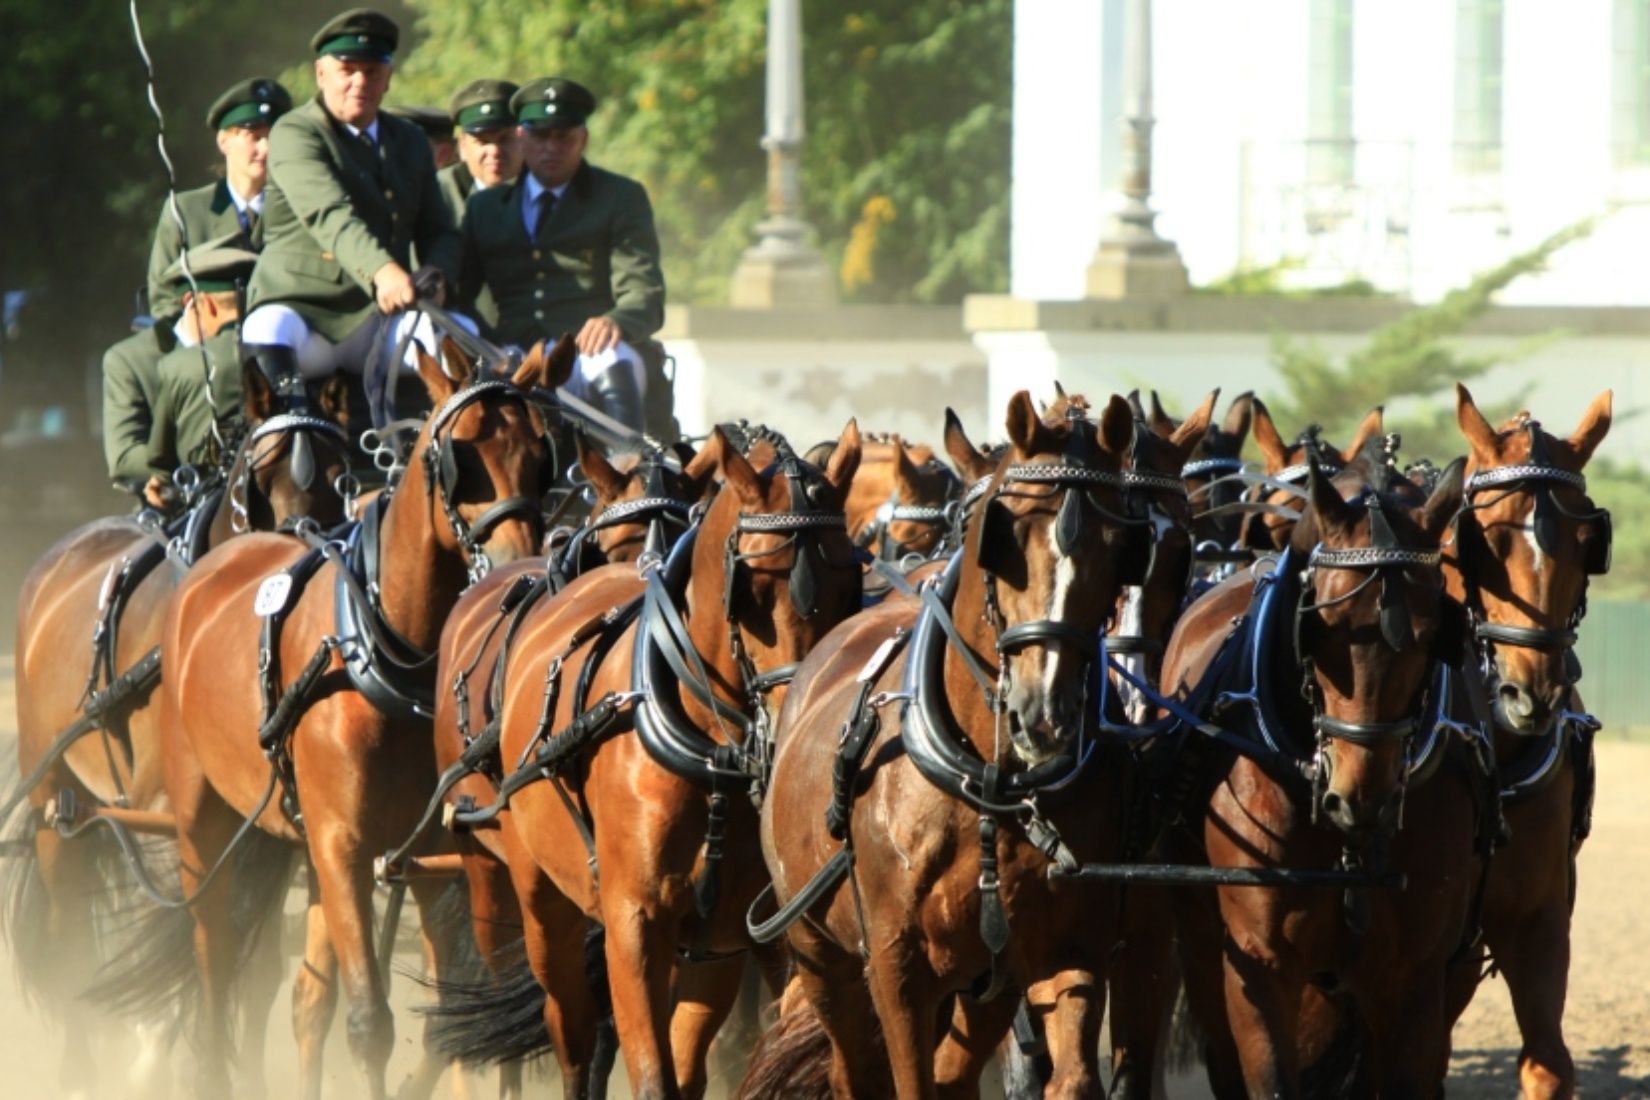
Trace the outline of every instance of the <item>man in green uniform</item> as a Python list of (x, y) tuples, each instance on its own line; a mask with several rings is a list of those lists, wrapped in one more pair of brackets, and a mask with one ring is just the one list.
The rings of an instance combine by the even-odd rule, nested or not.
[(175, 195), (176, 214), (170, 202), (162, 209), (151, 253), (148, 277), (149, 307), (154, 324), (113, 345), (103, 359), (103, 422), (106, 457), (112, 478), (139, 492), (149, 476), (132, 477), (145, 468), (133, 463), (150, 431), (159, 360), (174, 346), (172, 327), (181, 311), (179, 295), (170, 276), (188, 240), (190, 245), (231, 237), (239, 247), (255, 252), (261, 239), (260, 218), (267, 178), (266, 164), (271, 124), (291, 107), (291, 97), (281, 85), (266, 78), (253, 78), (234, 85), (215, 100), (207, 113), (208, 125), (216, 129), (218, 146), (225, 159), (225, 177), (219, 182)]
[(567, 388), (577, 397), (597, 403), (612, 417), (635, 428), (642, 428), (648, 374), (637, 348), (662, 326), (665, 289), (651, 204), (641, 183), (594, 166), (583, 158), (588, 136), (586, 120), (596, 107), (592, 93), (574, 81), (549, 77), (522, 86), (510, 103), (520, 126), (526, 171), (515, 184), (492, 187), (469, 196), (463, 228), (462, 294), (470, 300), (484, 287), (492, 292), (499, 310), (498, 335), (503, 342), (523, 347), (574, 332), (581, 355)]
[[(438, 189), (429, 143), (418, 127), (379, 110), (390, 84), (399, 28), (380, 13), (359, 9), (337, 16), (312, 37), (318, 96), (284, 116), (271, 134), (263, 251), (252, 277), (242, 341), (289, 404), (308, 401), (301, 378), (326, 378), (341, 368), (359, 374), (371, 359), (388, 371), (391, 354), (373, 354), (374, 345), (392, 350), (412, 322), (403, 312), (416, 303), (419, 292), (409, 268), (414, 248), (436, 284), (450, 280), (458, 261), (458, 236)], [(368, 377), (365, 385), (376, 417), (381, 410), (386, 378)], [(427, 351), (437, 347), (427, 320), (416, 335)]]
[[(466, 85), (452, 98), (451, 109), (458, 131), (459, 162), (437, 173), (443, 197), (452, 213), (455, 225), (461, 225), (467, 200), (473, 192), (516, 181), (522, 168), (519, 132), (508, 102), (519, 89), (515, 83), (483, 78)], [(471, 312), (490, 332), (496, 328), (499, 314), (490, 290), (483, 286), (470, 303)]]
[(182, 257), (164, 274), (169, 290), (179, 296), (181, 311), (172, 328), (175, 346), (158, 361), (149, 428), (145, 437), (125, 440), (116, 475), (142, 485), (145, 502), (164, 509), (176, 501), (169, 477), (181, 462), (204, 463), (210, 460), (210, 445), (216, 421), (238, 411), (241, 386), (236, 333), (240, 307), (237, 286), (250, 276), (258, 255), (242, 247), (236, 234), (189, 248), (186, 257), (193, 285), (185, 274)]

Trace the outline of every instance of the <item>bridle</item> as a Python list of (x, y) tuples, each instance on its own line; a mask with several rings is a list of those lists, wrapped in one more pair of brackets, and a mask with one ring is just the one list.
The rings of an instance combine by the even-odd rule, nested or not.
[[(1611, 518), (1608, 509), (1596, 508), (1589, 512), (1573, 512), (1558, 501), (1554, 486), (1569, 486), (1586, 495), (1586, 476), (1561, 468), (1552, 462), (1538, 421), (1528, 420), (1524, 424), (1529, 436), (1529, 460), (1477, 471), (1467, 479), (1464, 492), (1468, 500), (1457, 515), (1457, 546), (1467, 523), (1476, 524), (1476, 518), (1468, 514), (1486, 509), (1518, 492), (1533, 495), (1532, 530), (1541, 553), (1552, 556), (1559, 548), (1558, 516), (1594, 526), (1594, 536), (1586, 551), (1584, 570), (1587, 577), (1609, 572), (1612, 540)], [(1586, 613), (1586, 587), (1562, 630), (1491, 622), (1484, 617), (1478, 586), (1463, 559), (1461, 573), (1469, 595), (1468, 603), (1474, 640), (1484, 645), (1486, 663), (1490, 645), (1498, 644), (1531, 649), (1566, 651), (1575, 646), (1576, 630)], [(1492, 499), (1477, 503), (1470, 501), (1474, 494), (1501, 489)], [(1473, 544), (1481, 546), (1482, 532), (1474, 530)]]
[(661, 452), (649, 446), (643, 453), (638, 471), (643, 474), (644, 488), (642, 497), (612, 502), (593, 514), (576, 532), (568, 534), (565, 527), (552, 532), (550, 554), (575, 575), (583, 570), (585, 551), (593, 544), (605, 562), (608, 549), (601, 546), (600, 534), (618, 527), (647, 525), (642, 557), (661, 560), (679, 535), (689, 526), (693, 505), (670, 494), (666, 478), (672, 469)]
[[(349, 439), (346, 431), (331, 420), (300, 413), (282, 413), (263, 421), (252, 432), (245, 445), (245, 458), (229, 489), (232, 529), (239, 534), (250, 530), (250, 490), (255, 475), (273, 461), (273, 457), (260, 466), (256, 446), (262, 440), (284, 432), (290, 435), (288, 467), (292, 480), (300, 491), (309, 493), (319, 472), (311, 436), (317, 435), (333, 441), (348, 453)], [(348, 503), (358, 489), (353, 475), (346, 472), (335, 480), (333, 488)]]
[[(887, 501), (878, 508), (871, 523), (867, 524), (854, 539), (855, 545), (862, 549), (875, 548), (876, 559), (893, 565), (918, 552), (908, 543), (894, 538), (891, 524), (902, 523), (923, 525), (936, 533), (934, 553), (941, 552), (945, 543), (945, 533), (954, 529), (960, 504), (953, 500), (941, 505), (901, 503), (899, 486), (896, 482)], [(947, 496), (951, 497), (960, 486), (953, 473), (938, 463), (930, 462), (931, 471), (944, 475), (947, 483)]]
[(468, 523), (459, 515), (454, 499), (459, 483), (459, 467), (450, 434), (442, 435), (462, 410), (486, 398), (497, 396), (528, 406), (529, 395), (513, 383), (502, 379), (485, 379), (472, 382), (449, 397), (430, 417), (428, 441), (422, 455), (427, 493), (439, 501), (453, 535), (465, 556), (470, 582), (474, 583), (491, 570), (491, 563), (482, 545), (495, 528), (506, 519), (518, 514), (535, 527), (542, 525), (543, 515), (539, 498), (518, 495), (503, 499), (488, 508), (472, 523)]

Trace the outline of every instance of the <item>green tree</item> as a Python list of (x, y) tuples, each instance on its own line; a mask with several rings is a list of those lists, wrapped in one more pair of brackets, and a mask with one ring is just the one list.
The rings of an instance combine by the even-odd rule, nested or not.
[[(1563, 246), (1592, 232), (1593, 222), (1585, 221), (1566, 228), (1449, 293), (1435, 303), (1415, 308), (1374, 331), (1365, 345), (1335, 364), (1320, 346), (1274, 333), (1271, 358), (1282, 380), (1282, 389), (1262, 395), (1281, 430), (1288, 432), (1311, 421), (1323, 425), (1330, 439), (1346, 438), (1360, 419), (1375, 405), (1403, 405), (1402, 422), (1389, 415), (1388, 427), (1401, 432), (1405, 455), (1447, 457), (1460, 452), (1461, 444), (1455, 423), (1453, 386), (1456, 381), (1468, 382), (1503, 364), (1513, 362), (1564, 336), (1562, 332), (1548, 333), (1481, 356), (1464, 354), (1449, 341), (1493, 304), (1493, 296), (1518, 278), (1544, 270), (1548, 260)], [(1500, 403), (1485, 405), (1484, 412), (1493, 422), (1519, 409), (1526, 390)]]
[[(807, 215), (850, 300), (955, 301), (965, 293), (1006, 288), (1012, 6), (1009, 0), (855, 0), (804, 6), (807, 122), (803, 183)], [(729, 278), (765, 209), (766, 155), (762, 150), (766, 29), (766, 0), (415, 0), (421, 42), (400, 68), (391, 97), (401, 102), (443, 103), (461, 85), (482, 75), (522, 80), (565, 74), (591, 87), (601, 104), (591, 124), (591, 160), (644, 181), (655, 203), (672, 302), (723, 301)]]

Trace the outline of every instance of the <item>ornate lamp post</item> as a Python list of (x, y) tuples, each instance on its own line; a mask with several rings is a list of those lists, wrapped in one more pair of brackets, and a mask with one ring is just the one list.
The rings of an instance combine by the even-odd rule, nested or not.
[(804, 124), (802, 80), (802, 36), (800, 0), (769, 0), (766, 99), (766, 134), (761, 143), (768, 154), (768, 217), (756, 226), (759, 242), (744, 253), (731, 281), (730, 301), (734, 306), (761, 308), (798, 304), (830, 304), (835, 298), (833, 278), (817, 251), (806, 242), (811, 227), (802, 219), (800, 167)]
[(1147, 296), (1165, 296), (1183, 293), (1188, 289), (1187, 272), (1174, 244), (1158, 236), (1154, 227), (1155, 213), (1150, 209), (1152, 105), (1151, 0), (1128, 0), (1125, 12), (1124, 97), (1121, 186), (1124, 202), (1111, 220), (1087, 272), (1087, 291), (1090, 298), (1114, 299)]

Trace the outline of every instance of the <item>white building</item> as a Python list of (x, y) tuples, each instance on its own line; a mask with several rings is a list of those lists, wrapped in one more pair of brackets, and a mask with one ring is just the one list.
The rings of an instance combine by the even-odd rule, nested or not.
[[(1155, 125), (1154, 198), (1161, 234), (1177, 242), (1194, 283), (1208, 282), (1239, 267), (1298, 261), (1297, 282), (1319, 286), (1357, 277), (1417, 300), (1431, 300), (1486, 267), (1587, 216), (1606, 216), (1591, 239), (1566, 248), (1543, 278), (1521, 281), (1501, 296), (1505, 304), (1650, 305), (1644, 258), (1650, 251), (1650, 0), (1153, 0)], [(1104, 210), (1093, 198), (1117, 191), (1124, 0), (1020, 0), (1016, 12), (1013, 295), (1042, 300), (1080, 297)]]

